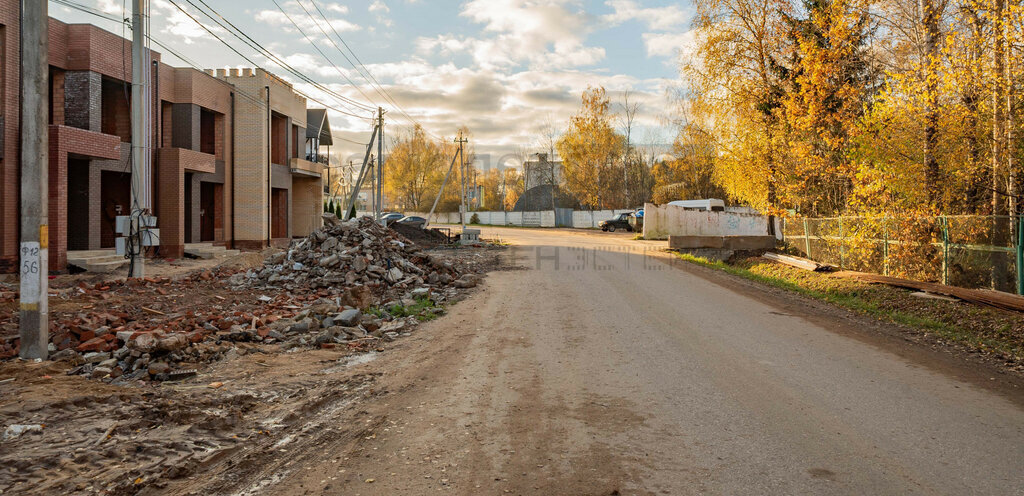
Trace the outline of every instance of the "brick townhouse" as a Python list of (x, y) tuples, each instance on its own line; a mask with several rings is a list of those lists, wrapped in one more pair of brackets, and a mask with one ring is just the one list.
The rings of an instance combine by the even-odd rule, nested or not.
[[(286, 244), (292, 237), (304, 236), (319, 227), (323, 196), (323, 164), (309, 160), (319, 155), (318, 147), (326, 144), (321, 138), (317, 144), (307, 134), (307, 118), (306, 99), (295, 92), (289, 83), (263, 69), (218, 69), (215, 76), (232, 84), (240, 95), (236, 100), (236, 127), (234, 131), (236, 192), (238, 196), (235, 231), (236, 247), (255, 250), (270, 245)], [(327, 123), (325, 119), (312, 125), (319, 130)]]
[[(295, 94), (289, 84), (261, 70), (222, 72), (219, 77), (189, 68), (174, 68), (160, 62), (160, 53), (152, 52), (152, 203), (161, 233), (159, 256), (181, 258), (187, 243), (210, 242), (228, 247), (257, 248), (307, 234), (319, 225), (322, 200), (321, 164), (306, 160), (311, 142), (307, 139), (305, 99)], [(114, 217), (127, 214), (130, 206), (130, 80), (132, 72), (130, 41), (91, 25), (64, 23), (49, 19), (50, 104), (49, 109), (49, 179), (50, 271), (66, 271), (69, 251), (113, 249), (115, 241)], [(19, 3), (15, 0), (0, 0), (0, 239), (0, 273), (13, 272), (17, 265), (19, 224)], [(271, 112), (265, 111), (268, 86)]]

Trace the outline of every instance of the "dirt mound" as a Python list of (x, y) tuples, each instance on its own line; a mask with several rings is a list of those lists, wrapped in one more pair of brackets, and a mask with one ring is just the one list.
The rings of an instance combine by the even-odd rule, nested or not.
[(396, 223), (391, 225), (391, 229), (402, 235), (411, 241), (424, 248), (429, 248), (448, 243), (448, 239), (446, 235), (439, 231), (434, 229), (422, 229), (412, 226)]

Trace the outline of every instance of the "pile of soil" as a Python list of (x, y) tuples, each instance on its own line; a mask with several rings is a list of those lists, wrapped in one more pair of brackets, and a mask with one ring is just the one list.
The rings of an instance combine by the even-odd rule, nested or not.
[(448, 238), (442, 231), (435, 229), (422, 229), (412, 226), (396, 223), (390, 227), (395, 231), (411, 241), (424, 248), (430, 248), (450, 243)]

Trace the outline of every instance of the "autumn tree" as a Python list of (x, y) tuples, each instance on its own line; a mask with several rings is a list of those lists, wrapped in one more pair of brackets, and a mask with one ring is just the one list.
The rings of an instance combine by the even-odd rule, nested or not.
[(429, 138), (418, 123), (409, 131), (398, 136), (391, 144), (391, 152), (387, 159), (384, 178), (387, 191), (394, 199), (395, 203), (407, 210), (419, 211), (428, 210), (432, 204), (448, 166), (449, 151), (441, 144)]
[(655, 181), (653, 199), (654, 203), (665, 203), (676, 200), (718, 198), (727, 196), (720, 179), (716, 175), (716, 167), (715, 162), (717, 155), (713, 140), (704, 130), (694, 125), (687, 125), (680, 130), (674, 142), (670, 160), (655, 163), (652, 171)]
[(692, 56), (684, 59), (681, 69), (686, 87), (679, 102), (684, 124), (694, 124), (703, 127), (719, 153), (716, 163), (717, 174), (730, 197), (740, 202), (767, 211), (783, 209), (778, 198), (778, 187), (784, 183), (779, 170), (785, 152), (778, 110), (781, 106), (781, 81), (777, 72), (775, 59), (786, 33), (784, 14), (792, 9), (785, 0), (696, 0), (694, 27), (696, 45)]
[(612, 127), (612, 116), (609, 99), (603, 87), (590, 88), (583, 93), (581, 111), (570, 119), (568, 127), (555, 146), (563, 163), (565, 189), (583, 204), (598, 209), (624, 206), (625, 200), (622, 194), (622, 177), (616, 169), (616, 161), (625, 140)]

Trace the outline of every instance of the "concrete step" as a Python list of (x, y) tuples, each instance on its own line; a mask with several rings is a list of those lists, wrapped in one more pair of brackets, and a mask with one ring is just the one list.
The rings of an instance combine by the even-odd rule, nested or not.
[(121, 267), (125, 266), (128, 262), (122, 255), (117, 255), (113, 249), (105, 249), (103, 250), (85, 250), (68, 252), (68, 264), (90, 272), (105, 273), (111, 272)]
[(214, 259), (231, 257), (240, 253), (240, 250), (228, 250), (222, 246), (204, 245), (198, 246), (191, 244), (187, 244), (184, 250), (185, 254), (194, 257), (204, 259)]
[(118, 261), (109, 261), (92, 263), (92, 262), (86, 264), (86, 269), (88, 272), (103, 273), (108, 273), (119, 269), (127, 265), (129, 261), (122, 258)]
[(68, 263), (77, 266), (83, 266), (92, 263), (99, 263), (121, 261), (125, 261), (124, 256), (113, 254), (108, 254), (104, 255), (101, 255), (89, 257), (73, 256), (68, 256)]

